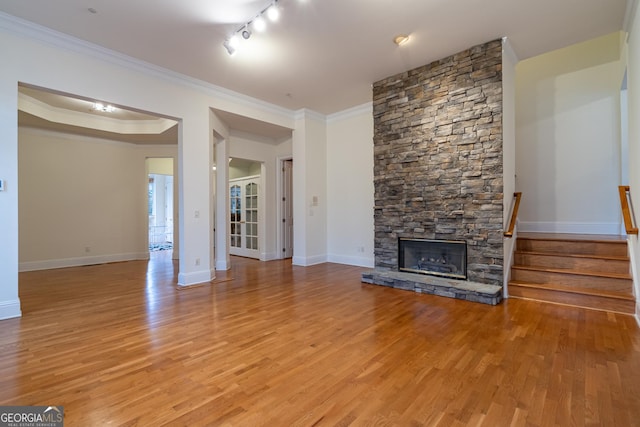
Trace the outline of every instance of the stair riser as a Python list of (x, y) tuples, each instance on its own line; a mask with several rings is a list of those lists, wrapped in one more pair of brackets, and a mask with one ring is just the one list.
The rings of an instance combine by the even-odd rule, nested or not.
[(572, 253), (570, 254), (593, 255), (614, 256), (627, 257), (627, 249), (626, 242), (593, 242), (587, 241), (583, 242), (577, 241), (565, 241), (526, 239), (517, 238), (517, 249), (521, 251), (538, 252), (560, 254)]
[(574, 286), (578, 288), (585, 288), (600, 289), (624, 292), (631, 292), (632, 288), (632, 283), (631, 279), (604, 278), (603, 277), (556, 273), (544, 271), (529, 270), (525, 270), (514, 267), (512, 270), (512, 280), (534, 283), (553, 284), (557, 284), (567, 286)]
[(516, 265), (531, 266), (556, 269), (568, 269), (576, 271), (582, 271), (623, 274), (629, 274), (629, 264), (628, 260), (615, 260), (595, 258), (580, 258), (555, 255), (542, 255), (534, 254), (516, 253), (514, 260)]
[(559, 291), (554, 291), (545, 289), (521, 287), (517, 285), (509, 285), (508, 290), (510, 297), (519, 298), (524, 298), (547, 302), (570, 305), (606, 311), (613, 311), (626, 314), (635, 314), (635, 301), (621, 300), (611, 298), (580, 294), (576, 294)]

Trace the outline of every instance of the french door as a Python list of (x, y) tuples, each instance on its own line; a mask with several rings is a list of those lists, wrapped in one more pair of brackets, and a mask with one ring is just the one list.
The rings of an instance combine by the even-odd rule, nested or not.
[(260, 259), (259, 258), (259, 236), (258, 231), (259, 217), (258, 213), (259, 207), (259, 185), (260, 177), (250, 177), (234, 180), (230, 180), (229, 184), (230, 206), (230, 254)]

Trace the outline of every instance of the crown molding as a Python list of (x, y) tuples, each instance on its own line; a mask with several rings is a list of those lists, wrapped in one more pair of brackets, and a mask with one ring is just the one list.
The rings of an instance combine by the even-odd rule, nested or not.
[(627, 0), (625, 14), (623, 22), (623, 30), (629, 34), (633, 26), (635, 16), (638, 4), (638, 0)]
[(517, 64), (520, 60), (508, 38), (509, 37), (504, 37), (502, 38), (502, 42), (503, 54), (504, 54), (509, 57), (514, 61), (514, 64)]
[(372, 102), (368, 102), (363, 104), (356, 106), (331, 114), (327, 116), (327, 123), (331, 123), (348, 119), (353, 117), (360, 116), (366, 114), (373, 115), (373, 106)]
[(0, 11), (0, 29), (12, 34), (37, 41), (51, 46), (87, 56), (129, 69), (163, 79), (169, 82), (190, 88), (207, 94), (211, 96), (258, 109), (293, 120), (297, 117), (295, 112), (280, 106), (219, 86), (146, 62), (60, 32), (8, 14)]
[(325, 115), (309, 109), (303, 108), (304, 109), (297, 110), (294, 114), (294, 120), (298, 120), (307, 118), (326, 123), (327, 119)]

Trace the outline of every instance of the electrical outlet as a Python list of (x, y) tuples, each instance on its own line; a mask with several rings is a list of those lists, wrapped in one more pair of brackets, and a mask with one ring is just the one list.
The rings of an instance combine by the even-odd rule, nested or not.
[(90, 253), (91, 251), (91, 247), (89, 246), (85, 246), (85, 253)]
[(200, 258), (196, 258), (195, 261), (195, 265), (198, 266), (200, 265)]

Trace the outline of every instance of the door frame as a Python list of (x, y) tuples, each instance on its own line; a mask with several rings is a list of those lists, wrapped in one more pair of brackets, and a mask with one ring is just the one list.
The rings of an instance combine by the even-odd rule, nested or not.
[[(278, 173), (276, 175), (276, 215), (277, 219), (276, 234), (277, 254), (277, 259), (282, 259), (286, 258), (285, 254), (282, 249), (284, 248), (284, 226), (282, 220), (284, 217), (283, 205), (282, 201), (284, 196), (284, 181), (283, 174), (285, 162), (291, 160), (292, 162), (292, 168), (294, 167), (293, 162), (293, 156), (282, 156), (277, 158)], [(295, 192), (293, 188), (294, 183), (292, 178), (292, 189), (290, 195), (292, 204), (294, 203), (293, 196)], [(292, 231), (291, 243), (292, 245), (292, 257), (293, 255), (293, 248), (294, 236)]]

